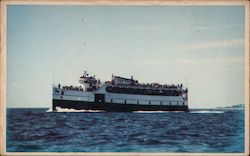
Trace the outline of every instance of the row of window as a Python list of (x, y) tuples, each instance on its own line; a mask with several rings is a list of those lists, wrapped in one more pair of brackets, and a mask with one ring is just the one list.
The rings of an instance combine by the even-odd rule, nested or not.
[(132, 100), (116, 99), (112, 99), (108, 102), (113, 103), (129, 104), (149, 105), (173, 105), (171, 106), (178, 105), (185, 105), (185, 102), (177, 101), (158, 101), (142, 100)]
[(182, 92), (177, 90), (164, 90), (156, 89), (158, 90), (149, 89), (133, 88), (124, 88), (126, 87), (120, 88), (122, 87), (107, 86), (106, 89), (107, 92), (112, 93), (117, 93), (130, 94), (147, 95), (153, 95), (170, 96), (181, 96), (182, 94)]

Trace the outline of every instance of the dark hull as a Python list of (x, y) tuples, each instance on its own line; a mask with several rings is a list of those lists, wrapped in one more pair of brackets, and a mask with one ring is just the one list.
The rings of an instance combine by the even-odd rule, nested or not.
[(103, 110), (109, 112), (122, 112), (141, 111), (188, 111), (188, 106), (181, 105), (177, 106), (156, 105), (143, 105), (127, 104), (107, 103), (98, 103), (82, 101), (78, 101), (62, 100), (57, 100), (53, 99), (53, 111), (55, 111), (57, 107), (71, 109), (82, 110), (80, 109), (89, 110)]

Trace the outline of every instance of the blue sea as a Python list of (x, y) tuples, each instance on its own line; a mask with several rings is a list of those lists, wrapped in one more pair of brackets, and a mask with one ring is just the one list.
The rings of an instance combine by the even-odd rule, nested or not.
[(196, 109), (189, 112), (134, 112), (126, 113), (104, 112), (93, 112), (66, 110), (58, 112), (52, 112), (48, 109), (22, 108), (7, 108), (7, 152), (201, 152), (212, 153), (216, 152), (223, 153), (233, 152), (238, 153), (244, 152), (244, 109)]

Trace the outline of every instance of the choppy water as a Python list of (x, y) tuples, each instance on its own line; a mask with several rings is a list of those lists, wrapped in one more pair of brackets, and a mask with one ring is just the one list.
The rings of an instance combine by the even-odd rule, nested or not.
[(87, 152), (244, 152), (244, 110), (195, 110), (188, 112), (146, 112), (121, 113), (101, 112), (73, 112), (63, 111), (55, 113), (46, 111), (49, 109), (7, 109), (7, 152)]

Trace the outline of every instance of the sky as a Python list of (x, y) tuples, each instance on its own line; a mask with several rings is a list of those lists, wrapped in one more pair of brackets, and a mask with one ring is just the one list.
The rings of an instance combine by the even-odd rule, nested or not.
[(7, 5), (7, 107), (44, 107), (48, 108), (52, 106), (52, 83), (60, 83), (64, 85), (79, 85), (78, 80), (85, 70), (103, 81), (111, 80), (112, 74), (130, 78), (131, 76), (140, 82), (145, 83), (158, 82), (164, 84), (178, 84), (182, 83), (189, 88), (189, 108), (208, 108), (229, 106), (244, 103), (244, 41), (245, 35), (244, 6), (92, 6), (23, 5)]

